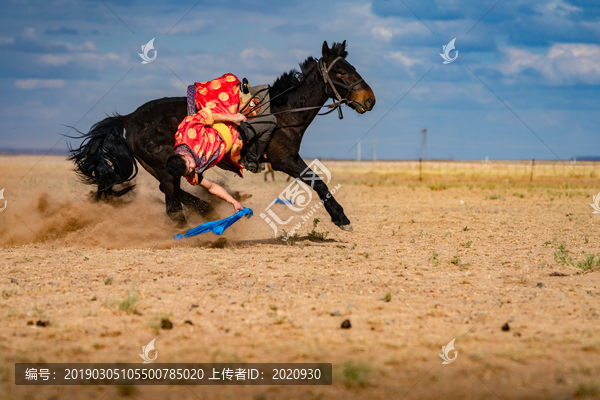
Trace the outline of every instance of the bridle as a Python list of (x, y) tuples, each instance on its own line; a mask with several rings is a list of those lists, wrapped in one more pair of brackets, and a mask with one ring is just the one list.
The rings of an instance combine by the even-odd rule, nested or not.
[[(257, 115), (251, 118), (263, 117), (285, 113), (306, 111), (314, 109), (319, 109), (325, 107), (330, 108), (330, 110), (326, 112), (318, 114), (316, 115), (326, 115), (337, 109), (339, 119), (343, 119), (342, 107), (352, 104), (356, 107), (358, 107), (364, 112), (364, 108), (357, 102), (349, 100), (347, 97), (342, 97), (337, 90), (336, 85), (347, 90), (346, 95), (347, 96), (352, 92), (353, 88), (364, 81), (362, 78), (358, 80), (350, 85), (346, 85), (345, 83), (333, 80), (329, 75), (329, 73), (336, 62), (344, 57), (338, 56), (327, 66), (322, 57), (318, 61), (318, 66), (326, 86), (325, 90), (327, 91), (327, 84), (331, 87), (335, 96), (338, 101), (331, 104), (320, 106), (304, 107), (280, 111), (273, 113)], [(270, 99), (269, 102), (289, 91), (295, 87), (291, 87), (289, 88)], [(249, 109), (246, 113), (249, 114), (262, 105), (267, 104), (265, 103)], [(244, 112), (244, 110), (249, 103), (244, 108), (238, 112)]]
[(336, 62), (344, 57), (338, 56), (327, 67), (323, 58), (319, 58), (318, 65), (322, 76), (326, 86), (329, 85), (332, 89), (334, 94), (338, 101), (338, 102), (327, 106), (329, 107), (333, 106), (333, 109), (324, 114), (318, 114), (321, 115), (327, 114), (338, 108), (339, 119), (343, 119), (343, 115), (341, 109), (342, 104), (346, 104), (348, 105), (352, 104), (356, 107), (360, 107), (361, 111), (365, 111), (363, 107), (357, 102), (349, 100), (347, 97), (342, 98), (335, 86), (337, 85), (347, 90), (346, 97), (350, 94), (354, 87), (364, 81), (362, 78), (358, 80), (350, 85), (337, 81), (334, 81), (329, 75), (329, 73)]

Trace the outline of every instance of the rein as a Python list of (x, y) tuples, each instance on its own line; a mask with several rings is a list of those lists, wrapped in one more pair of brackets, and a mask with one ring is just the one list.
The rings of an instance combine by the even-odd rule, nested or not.
[[(323, 58), (319, 58), (318, 65), (322, 76), (326, 86), (329, 84), (333, 91), (338, 101), (328, 105), (318, 106), (304, 107), (280, 111), (279, 112), (257, 115), (251, 118), (264, 117), (286, 113), (306, 111), (316, 109), (320, 109), (326, 107), (331, 109), (326, 112), (316, 115), (326, 115), (337, 109), (339, 119), (343, 119), (342, 109), (340, 109), (346, 105), (353, 104), (363, 110), (363, 107), (357, 102), (351, 101), (346, 98), (342, 98), (335, 86), (339, 86), (347, 90), (346, 96), (348, 96), (356, 85), (360, 84), (363, 80), (362, 78), (350, 85), (347, 85), (339, 81), (335, 81), (329, 77), (329, 73), (334, 64), (343, 57), (338, 56), (327, 67)], [(270, 102), (293, 88), (292, 86), (269, 100)], [(247, 112), (249, 114), (259, 107), (269, 102), (267, 102), (252, 108)]]
[(346, 105), (345, 103), (338, 102), (332, 104), (320, 106), (313, 106), (298, 108), (276, 112), (275, 113), (261, 114), (254, 116), (250, 117), (250, 119), (267, 116), (276, 115), (284, 113), (299, 112), (316, 109), (320, 109), (326, 107), (330, 108), (332, 109), (324, 113), (317, 115), (327, 115), (333, 111), (337, 108), (342, 107)]

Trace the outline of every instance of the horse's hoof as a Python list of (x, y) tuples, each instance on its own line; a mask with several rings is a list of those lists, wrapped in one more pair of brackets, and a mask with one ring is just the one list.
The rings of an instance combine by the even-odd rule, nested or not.
[(348, 232), (352, 232), (354, 230), (352, 226), (349, 224), (345, 225), (340, 225), (339, 228), (343, 230)]

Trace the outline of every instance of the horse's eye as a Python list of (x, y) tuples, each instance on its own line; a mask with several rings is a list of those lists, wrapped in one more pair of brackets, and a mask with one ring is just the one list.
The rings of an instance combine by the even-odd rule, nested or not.
[(345, 75), (346, 73), (346, 71), (344, 70), (339, 70), (338, 73), (340, 75)]

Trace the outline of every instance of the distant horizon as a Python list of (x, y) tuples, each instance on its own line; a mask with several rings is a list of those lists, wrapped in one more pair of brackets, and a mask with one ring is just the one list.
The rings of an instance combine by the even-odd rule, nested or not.
[[(38, 155), (43, 156), (70, 156), (67, 150), (52, 148), (54, 149), (30, 149), (8, 148), (0, 148), (0, 156)], [(568, 159), (561, 160), (557, 159), (535, 159), (535, 161), (571, 161), (575, 160), (580, 161), (600, 161), (600, 156), (575, 156)], [(445, 158), (428, 158), (423, 161), (473, 161), (485, 161), (487, 158), (467, 158), (463, 159)], [(351, 158), (319, 157), (301, 155), (305, 159), (316, 159), (334, 161), (357, 161), (357, 157)], [(407, 161), (419, 161), (419, 158), (377, 158), (374, 162)], [(528, 158), (517, 158), (513, 159), (499, 158), (490, 158), (487, 160), (494, 161), (532, 161)], [(361, 158), (360, 162), (373, 162), (373, 158)]]

